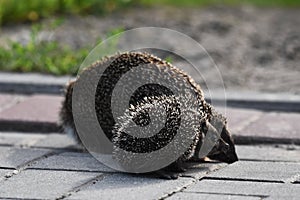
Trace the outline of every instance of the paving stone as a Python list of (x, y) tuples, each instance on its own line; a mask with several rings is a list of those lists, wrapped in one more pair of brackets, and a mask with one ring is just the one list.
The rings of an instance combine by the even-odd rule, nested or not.
[(19, 167), (19, 166), (24, 164), (34, 159), (42, 156), (50, 152), (48, 151), (50, 150), (36, 149), (30, 149), (11, 147), (0, 147), (0, 167), (15, 168)]
[(35, 95), (30, 97), (20, 103), (15, 105), (10, 108), (0, 112), (0, 131), (11, 131), (34, 132), (48, 132), (59, 131), (58, 123), (58, 115), (61, 105), (62, 97), (58, 96)]
[(293, 182), (293, 183), (298, 184), (300, 184), (300, 174), (297, 175), (299, 176), (296, 176)]
[(1, 94), (0, 97), (0, 105), (1, 107), (4, 106), (11, 101), (14, 97), (14, 95), (5, 94)]
[(0, 112), (4, 111), (3, 110), (7, 109), (24, 100), (27, 97), (20, 95), (3, 94), (0, 94)]
[(32, 147), (51, 148), (63, 148), (76, 145), (76, 143), (72, 138), (65, 134), (56, 133), (44, 134), (46, 133), (40, 134), (36, 133), (30, 134), (32, 133), (11, 132), (0, 132), (0, 145), (5, 145), (26, 146)]
[(170, 192), (177, 191), (187, 186), (192, 183), (194, 179), (190, 178), (180, 178), (176, 180), (164, 180), (155, 178), (143, 177), (135, 175), (125, 174), (113, 174), (105, 176), (102, 180), (100, 180), (96, 183), (85, 188), (67, 198), (68, 199), (106, 199), (158, 199), (162, 197), (166, 197)]
[(183, 199), (196, 200), (202, 199), (205, 200), (209, 199), (210, 200), (218, 200), (222, 199), (235, 200), (261, 200), (261, 198), (259, 197), (251, 196), (233, 195), (215, 194), (196, 193), (184, 192), (179, 192), (181, 193), (177, 193), (166, 199), (171, 200), (179, 200)]
[(12, 198), (45, 199), (54, 199), (60, 197), (68, 192), (74, 188), (79, 186), (101, 174), (97, 173), (79, 172), (61, 171), (34, 170), (33, 170), (25, 170), (16, 175), (1, 183), (0, 192), (0, 198)]
[[(228, 106), (226, 115), (228, 119), (228, 126), (234, 136), (239, 136), (236, 141), (240, 143), (241, 137), (262, 138), (289, 139), (291, 143), (293, 139), (297, 139), (298, 144), (300, 141), (300, 133), (298, 130), (300, 126), (298, 122), (300, 118), (300, 114), (290, 113), (277, 113), (273, 112), (269, 113), (248, 109), (229, 108)], [(20, 103), (1, 112), (0, 113), (0, 130), (19, 131), (29, 131), (42, 132), (61, 131), (57, 125), (59, 109), (60, 109), (63, 98), (62, 96), (40, 95), (34, 95), (27, 98)]]
[(63, 99), (61, 96), (39, 95), (34, 95), (30, 97), (29, 97), (24, 101), (14, 106), (9, 109), (7, 109), (0, 113), (0, 120), (12, 120), (25, 121), (46, 122), (50, 122), (55, 123), (57, 122), (59, 110), (61, 106), (61, 103)]
[(300, 118), (300, 114), (292, 113), (280, 113), (272, 112), (270, 113), (264, 114), (261, 118), (253, 123), (252, 123), (247, 126), (241, 131), (239, 133), (240, 135), (245, 136), (254, 136), (278, 138), (284, 138), (299, 139), (300, 137), (300, 122), (299, 124)]
[(208, 177), (223, 178), (236, 179), (255, 180), (278, 181), (290, 182), (295, 177), (300, 173), (299, 168), (300, 170), (300, 163), (284, 162), (268, 162), (264, 161), (260, 162), (247, 161), (239, 161), (208, 175)]
[(104, 165), (90, 155), (86, 153), (74, 153), (72, 154), (63, 154), (51, 156), (47, 158), (33, 163), (29, 168), (32, 169), (36, 168), (43, 169), (58, 169), (71, 170), (75, 170), (79, 171), (80, 170), (94, 172), (114, 172), (116, 171)]
[(187, 170), (183, 175), (187, 177), (192, 177), (196, 179), (199, 179), (211, 172), (227, 166), (227, 164), (225, 163), (188, 163), (186, 164)]
[(245, 144), (243, 143), (260, 142), (270, 142), (268, 143), (280, 142), (300, 144), (300, 131), (299, 133), (300, 124), (296, 122), (300, 120), (300, 113), (274, 112), (264, 112), (256, 110), (241, 108), (235, 108), (227, 107), (225, 114), (223, 109), (218, 107), (216, 109), (227, 116), (228, 124), (229, 129), (235, 138), (236, 143)]
[[(251, 90), (230, 90), (226, 89), (226, 100), (244, 101), (249, 102), (253, 101), (264, 102), (280, 102), (284, 101), (289, 102), (300, 102), (300, 96), (298, 95), (286, 92), (287, 93), (277, 93), (259, 92)], [(220, 90), (214, 89), (213, 92), (209, 93), (211, 94), (213, 99), (224, 99), (224, 90)], [(204, 90), (205, 94), (209, 94), (208, 92), (209, 91), (205, 91)]]
[(12, 170), (4, 169), (0, 169), (0, 182), (3, 178), (4, 180), (5, 175), (11, 172), (12, 172)]
[(44, 134), (32, 134), (28, 133), (24, 134), (25, 133), (11, 132), (0, 132), (0, 145), (4, 145), (19, 146), (31, 146), (36, 143), (40, 140), (46, 137), (48, 136)]
[(288, 199), (295, 199), (295, 197), (299, 197), (300, 191), (300, 185), (294, 184), (272, 183), (261, 182), (239, 181), (212, 180), (202, 180), (187, 188), (184, 192), (203, 193), (223, 194), (232, 195), (234, 194), (237, 195), (264, 196), (264, 197), (271, 196), (284, 197)]
[(80, 153), (76, 152), (64, 152), (59, 154), (60, 156), (71, 157), (91, 157), (91, 154), (87, 152), (78, 152)]
[(284, 199), (295, 200), (299, 200), (300, 192), (300, 185), (293, 185), (287, 188), (281, 188), (276, 191), (267, 198), (265, 199), (272, 200), (280, 200)]
[[(286, 92), (288, 93), (273, 93), (259, 92), (243, 90), (226, 90), (226, 103), (228, 107), (243, 108), (260, 110), (269, 111), (292, 112), (300, 112), (300, 96)], [(204, 95), (205, 93), (207, 98), (209, 94), (214, 101), (215, 105), (224, 105), (224, 90), (213, 89), (208, 91), (210, 92), (204, 90)]]
[(282, 147), (277, 147), (269, 145), (252, 146), (246, 145), (237, 145), (236, 148), (237, 153), (239, 157), (239, 159), (258, 160), (280, 161), (282, 161), (300, 162), (300, 150), (299, 148), (295, 148), (290, 150), (285, 149)]
[(217, 107), (216, 109), (227, 117), (228, 122), (228, 126), (232, 134), (239, 135), (242, 129), (248, 125), (250, 123), (259, 119), (263, 114), (263, 112), (257, 110), (247, 109), (242, 109), (226, 107), (226, 112), (225, 114), (223, 109)]
[(43, 138), (32, 145), (33, 146), (37, 147), (52, 148), (65, 148), (67, 147), (76, 145), (76, 142), (72, 138), (65, 134), (61, 134), (53, 133), (51, 134), (47, 134), (47, 137)]
[(61, 94), (66, 83), (72, 78), (68, 76), (64, 76), (56, 77), (58, 76), (40, 74), (32, 73), (26, 73), (26, 75), (25, 75), (21, 73), (5, 73), (1, 72), (0, 75), (0, 92), (6, 92), (25, 93), (29, 94), (34, 93), (44, 93), (57, 94)]

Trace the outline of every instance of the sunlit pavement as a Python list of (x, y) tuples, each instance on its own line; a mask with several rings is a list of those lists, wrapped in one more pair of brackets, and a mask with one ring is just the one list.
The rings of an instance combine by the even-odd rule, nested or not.
[(81, 149), (66, 135), (61, 133), (61, 129), (57, 125), (59, 109), (63, 98), (60, 94), (25, 94), (7, 93), (0, 90), (0, 199), (136, 199), (256, 199), (268, 198), (273, 199), (298, 199), (300, 192), (300, 113), (280, 111), (265, 111), (245, 108), (227, 107), (226, 115), (228, 119), (228, 125), (233, 134), (237, 144), (237, 151), (240, 161), (229, 165), (222, 163), (192, 163), (188, 164), (189, 169), (179, 178), (175, 180), (164, 180), (145, 175), (136, 175), (117, 172), (103, 165), (86, 153), (82, 153)]

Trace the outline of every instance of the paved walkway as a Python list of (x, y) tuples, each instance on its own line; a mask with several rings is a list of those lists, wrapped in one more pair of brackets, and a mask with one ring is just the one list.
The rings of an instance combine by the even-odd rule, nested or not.
[[(250, 109), (227, 107), (226, 111), (229, 127), (235, 137), (236, 141), (241, 144), (256, 143), (277, 143), (296, 144), (300, 145), (300, 122), (300, 113), (283, 112), (273, 111), (263, 111)], [(40, 94), (30, 95), (23, 95), (1, 94), (0, 92), (0, 131), (11, 131), (34, 132), (59, 132), (61, 129), (57, 126), (58, 118), (58, 114), (63, 98), (62, 96)], [(219, 109), (224, 112), (222, 108)]]
[(116, 172), (104, 166), (88, 154), (78, 152), (72, 141), (62, 134), (43, 134), (0, 132), (0, 199), (10, 198), (15, 199), (133, 199), (236, 199), (298, 199), (300, 192), (300, 146), (288, 145), (266, 145), (260, 146), (238, 145), (236, 150), (241, 160), (233, 164), (229, 165), (223, 163), (189, 164), (189, 169), (183, 176), (176, 180), (162, 180), (147, 176), (127, 174)]
[[(190, 163), (186, 166), (190, 169), (177, 180), (162, 180), (149, 176), (128, 174), (117, 172), (104, 166), (88, 154), (82, 153), (72, 140), (62, 133), (57, 125), (58, 113), (63, 98), (58, 94), (54, 95), (44, 94), (28, 94), (28, 90), (22, 94), (9, 94), (0, 90), (0, 199), (208, 199), (298, 199), (300, 195), (300, 134), (299, 129), (300, 113), (294, 112), (284, 112), (276, 110), (266, 111), (233, 107), (228, 107), (226, 112), (229, 122), (229, 126), (234, 135), (237, 144), (237, 151), (240, 161), (230, 165), (222, 163)], [(41, 90), (32, 89), (29, 93), (36, 91), (41, 92)], [(6, 86), (5, 91), (9, 91), (10, 85)]]

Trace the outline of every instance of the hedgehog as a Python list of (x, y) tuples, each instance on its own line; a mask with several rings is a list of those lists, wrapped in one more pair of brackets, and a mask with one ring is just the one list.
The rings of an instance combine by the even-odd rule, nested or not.
[[(85, 69), (84, 71), (91, 71), (96, 68), (100, 68), (107, 65), (110, 65), (105, 71), (107, 73), (105, 77), (101, 87), (97, 86), (95, 97), (95, 106), (97, 117), (108, 137), (114, 145), (127, 151), (144, 153), (153, 151), (158, 149), (169, 143), (173, 138), (179, 126), (185, 126), (186, 130), (192, 132), (183, 133), (189, 137), (186, 141), (183, 138), (182, 143), (192, 141), (184, 152), (174, 162), (163, 168), (155, 171), (161, 178), (174, 179), (187, 169), (184, 168), (186, 162), (193, 161), (201, 162), (207, 159), (215, 160), (221, 162), (232, 163), (238, 160), (232, 136), (228, 130), (226, 118), (215, 110), (210, 104), (205, 101), (201, 87), (188, 75), (168, 62), (147, 53), (135, 52), (126, 52), (103, 58)], [(173, 83), (178, 87), (172, 88), (175, 92), (159, 84), (147, 84), (141, 87), (131, 96), (128, 107), (116, 120), (112, 117), (110, 108), (111, 104), (111, 90), (125, 73), (132, 70), (137, 69), (142, 65), (146, 65), (150, 69), (140, 74), (142, 79), (146, 77), (155, 80), (164, 80), (168, 85)], [(60, 119), (61, 125), (66, 133), (70, 135), (76, 140), (78, 144), (82, 145), (81, 141), (75, 126), (72, 109), (72, 97), (74, 86), (80, 77), (79, 75), (78, 79), (69, 83), (66, 88), (65, 96), (60, 113)], [(163, 113), (156, 111), (156, 108), (162, 108), (166, 110), (167, 120), (165, 123), (165, 128), (160, 131), (158, 136), (156, 135), (149, 137), (152, 139), (144, 139), (132, 137), (124, 133), (130, 126), (133, 121), (137, 126), (146, 127), (153, 120), (160, 120)], [(216, 135), (220, 132), (220, 136), (214, 141), (213, 148), (206, 154), (202, 155), (200, 150), (204, 144), (205, 137), (209, 131)], [(113, 151), (120, 161), (125, 165), (132, 165), (130, 157), (119, 154), (117, 148)], [(154, 119), (150, 118), (149, 114), (149, 110), (154, 111)], [(132, 76), (130, 80), (134, 82), (137, 77)], [(176, 143), (179, 147), (184, 144)], [(149, 134), (146, 130), (144, 134)], [(176, 96), (177, 92), (181, 95)], [(182, 115), (187, 117), (180, 118)]]

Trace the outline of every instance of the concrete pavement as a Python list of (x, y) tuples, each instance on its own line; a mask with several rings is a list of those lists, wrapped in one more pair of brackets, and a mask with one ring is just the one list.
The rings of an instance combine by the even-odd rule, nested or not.
[[(37, 86), (38, 90), (34, 89), (26, 90), (32, 92), (8, 93), (10, 86), (6, 85), (6, 89), (0, 88), (0, 199), (154, 199), (291, 199), (298, 199), (300, 194), (300, 134), (299, 129), (300, 113), (295, 109), (293, 113), (287, 111), (299, 103), (297, 99), (291, 98), (283, 104), (280, 98), (265, 99), (266, 96), (255, 97), (260, 102), (276, 105), (292, 105), (288, 110), (274, 109), (255, 109), (249, 107), (231, 106), (227, 107), (226, 113), (229, 127), (235, 138), (237, 151), (240, 161), (230, 165), (223, 163), (187, 163), (188, 170), (178, 180), (166, 180), (158, 179), (150, 175), (143, 175), (120, 173), (105, 166), (86, 153), (82, 153), (82, 149), (75, 144), (73, 140), (63, 133), (58, 126), (58, 114), (63, 98), (60, 93), (42, 92), (43, 86)], [(234, 99), (244, 103), (245, 97), (239, 99), (236, 95)], [(24, 86), (24, 81), (19, 81), (20, 86)], [(252, 98), (251, 103), (256, 102)], [(223, 111), (221, 107), (217, 108)]]
[[(241, 160), (231, 165), (220, 163), (188, 163), (189, 170), (176, 180), (162, 180), (150, 176), (129, 174), (117, 172), (103, 165), (86, 153), (81, 153), (71, 140), (65, 135), (59, 134), (38, 134), (8, 133), (0, 132), (0, 199), (208, 199), (298, 199), (300, 192), (300, 147), (293, 145), (237, 145), (237, 152)], [(57, 141), (65, 141), (60, 143)]]
[[(227, 107), (225, 113), (228, 119), (228, 125), (234, 136), (237, 143), (243, 144), (266, 143), (300, 144), (300, 123), (296, 123), (300, 121), (300, 113), (294, 112), (266, 111), (244, 108)], [(52, 132), (61, 132), (61, 128), (58, 126), (59, 116), (59, 112), (63, 99), (62, 95), (56, 95), (36, 94), (30, 95), (8, 94), (0, 94), (0, 131), (11, 131), (34, 132), (43, 132), (47, 133)], [(215, 107), (222, 112), (224, 112), (223, 107)]]

